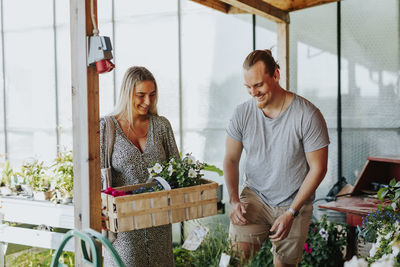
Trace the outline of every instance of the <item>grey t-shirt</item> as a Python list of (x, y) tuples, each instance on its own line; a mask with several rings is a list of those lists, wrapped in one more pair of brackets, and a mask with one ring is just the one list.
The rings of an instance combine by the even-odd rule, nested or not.
[[(227, 134), (232, 138), (242, 143), (247, 156), (245, 172), (246, 176), (245, 185), (253, 190), (268, 204), (272, 206), (285, 206), (290, 205), (297, 193), (309, 170), (308, 164), (304, 153), (315, 151), (329, 145), (329, 138), (326, 123), (320, 111), (312, 103), (300, 96), (294, 94), (293, 100), (287, 109), (277, 117), (273, 119), (266, 117), (256, 104), (256, 100), (252, 99), (238, 106), (235, 111), (227, 129)], [(310, 200), (314, 199), (313, 195)]]

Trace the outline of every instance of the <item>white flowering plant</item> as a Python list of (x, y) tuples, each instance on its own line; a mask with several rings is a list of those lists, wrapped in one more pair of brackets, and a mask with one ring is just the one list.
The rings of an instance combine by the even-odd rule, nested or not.
[(171, 188), (179, 188), (197, 185), (201, 184), (201, 178), (204, 176), (203, 171), (210, 171), (218, 173), (220, 176), (224, 173), (218, 168), (216, 166), (201, 162), (195, 159), (195, 157), (190, 154), (186, 154), (184, 158), (179, 158), (173, 157), (166, 161), (159, 163), (155, 163), (151, 168), (147, 168), (151, 179), (152, 178), (161, 177), (167, 181)]
[(389, 224), (387, 224), (378, 230), (376, 243), (373, 244), (368, 259), (367, 259), (369, 264), (378, 264), (382, 263), (382, 266), (400, 266), (400, 257), (399, 253), (400, 245), (400, 225), (398, 220)]
[(300, 267), (329, 266), (342, 266), (344, 261), (343, 251), (347, 243), (347, 227), (343, 224), (328, 222), (325, 214), (320, 221), (314, 222), (311, 223), (307, 239), (304, 245), (303, 258), (299, 265)]
[(374, 243), (371, 248), (367, 262), (372, 266), (400, 266), (400, 257), (399, 253), (400, 243), (400, 182), (396, 181), (396, 179), (392, 179), (387, 187), (382, 188), (378, 191), (377, 195), (382, 203), (375, 212), (369, 214), (363, 218), (362, 229), (360, 229), (360, 234), (366, 241)]

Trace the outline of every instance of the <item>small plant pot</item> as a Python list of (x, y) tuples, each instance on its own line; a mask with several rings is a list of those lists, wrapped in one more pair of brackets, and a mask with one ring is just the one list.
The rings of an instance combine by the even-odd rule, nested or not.
[(6, 186), (2, 186), (1, 188), (0, 186), (0, 194), (3, 196), (11, 195), (12, 193), (11, 189), (10, 188)]
[(63, 196), (61, 192), (57, 190), (56, 191), (56, 198), (60, 200), (64, 197)]
[(62, 200), (62, 204), (68, 204), (72, 203), (73, 198), (71, 197), (63, 197)]
[(39, 191), (33, 191), (33, 199), (36, 200), (50, 200), (52, 196), (52, 192), (50, 191), (45, 192)]
[(32, 196), (33, 192), (32, 187), (26, 184), (22, 184), (21, 187), (24, 192), (28, 195)]

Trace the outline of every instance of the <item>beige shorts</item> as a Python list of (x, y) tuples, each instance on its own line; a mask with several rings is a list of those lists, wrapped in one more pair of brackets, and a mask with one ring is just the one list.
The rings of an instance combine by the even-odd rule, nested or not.
[[(244, 242), (261, 245), (268, 238), (270, 229), (274, 221), (290, 207), (288, 206), (276, 207), (272, 207), (267, 204), (252, 190), (247, 187), (245, 187), (240, 195), (241, 202), (245, 203), (246, 211), (244, 217), (248, 220), (248, 224), (242, 226), (230, 224), (229, 237), (232, 242)], [(313, 207), (312, 203), (307, 203), (300, 209), (299, 214), (294, 220), (288, 236), (283, 241), (272, 242), (274, 256), (284, 263), (289, 264), (296, 264), (301, 261), (303, 251), (308, 232), (310, 222), (312, 217)]]

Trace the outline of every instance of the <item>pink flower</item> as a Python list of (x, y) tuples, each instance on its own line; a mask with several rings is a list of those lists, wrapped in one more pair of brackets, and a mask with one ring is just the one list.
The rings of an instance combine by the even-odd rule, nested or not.
[(107, 187), (105, 191), (104, 192), (104, 193), (109, 194), (113, 193), (111, 192), (115, 190), (111, 187)]
[(310, 248), (308, 243), (305, 243), (304, 246), (304, 250), (308, 253), (310, 254), (312, 252), (312, 248)]
[(104, 193), (114, 196), (114, 197), (123, 196), (127, 195), (124, 190), (118, 191), (117, 190), (112, 188), (113, 187), (108, 187), (105, 191), (104, 189)]

